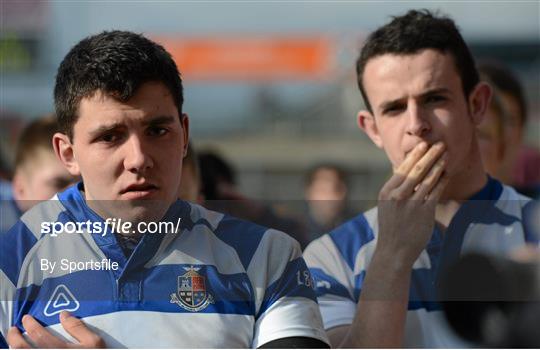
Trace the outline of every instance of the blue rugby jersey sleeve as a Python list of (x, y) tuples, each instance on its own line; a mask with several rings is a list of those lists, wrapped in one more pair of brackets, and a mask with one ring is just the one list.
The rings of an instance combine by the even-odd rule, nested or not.
[(273, 230), (268, 230), (263, 237), (247, 271), (255, 291), (256, 319), (252, 347), (256, 348), (273, 340), (291, 337), (305, 337), (317, 339), (328, 343), (314, 291), (312, 278), (302, 255), (298, 242), (281, 232)]
[(13, 310), (19, 277), (23, 265), (28, 253), (37, 241), (35, 236), (22, 221), (18, 221), (9, 231), (0, 233), (0, 333), (6, 335), (13, 322)]
[(356, 310), (357, 302), (355, 295), (353, 280), (353, 272), (344, 260), (335, 246), (329, 235), (325, 235), (320, 238), (312, 242), (306, 249), (304, 253), (304, 257), (313, 277), (315, 289), (323, 320), (324, 326), (326, 330), (339, 326), (348, 325), (352, 323)]

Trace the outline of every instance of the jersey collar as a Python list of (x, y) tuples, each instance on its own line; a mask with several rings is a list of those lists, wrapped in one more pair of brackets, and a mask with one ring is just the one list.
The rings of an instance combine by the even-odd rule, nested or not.
[[(126, 258), (115, 236), (111, 231), (104, 235), (100, 234), (92, 234), (92, 238), (105, 255), (113, 260), (118, 262), (120, 266), (120, 271), (138, 269), (154, 256), (154, 254), (158, 249), (165, 234), (148, 234), (144, 235), (129, 259)], [(81, 191), (84, 191), (84, 184), (80, 182), (58, 194), (58, 198), (67, 210), (71, 218), (76, 222), (85, 222), (89, 220), (92, 222), (99, 222), (105, 226), (105, 220), (89, 207)], [(171, 221), (176, 222), (178, 217), (182, 218), (189, 214), (190, 208), (189, 203), (178, 200), (169, 208), (162, 221)], [(181, 220), (180, 229), (184, 229), (183, 219)]]

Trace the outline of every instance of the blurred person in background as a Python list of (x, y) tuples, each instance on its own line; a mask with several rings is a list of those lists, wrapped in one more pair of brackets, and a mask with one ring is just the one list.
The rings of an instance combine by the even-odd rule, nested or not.
[(197, 154), (194, 149), (193, 142), (189, 141), (186, 155), (183, 160), (181, 179), (179, 189), (178, 198), (197, 204), (202, 204), (204, 201), (204, 197), (202, 194), (202, 187), (201, 183), (199, 163), (198, 164)]
[(21, 133), (17, 148), (15, 160), (15, 168), (12, 185), (14, 198), (19, 208), (22, 212), (26, 211), (38, 202), (52, 198), (55, 194), (78, 180), (78, 177), (72, 176), (57, 158), (52, 145), (52, 139), (54, 134), (59, 131), (58, 125), (55, 116), (49, 115), (32, 121)]
[(198, 154), (198, 161), (201, 174), (200, 176), (202, 181), (202, 192), (206, 201), (221, 200), (239, 200), (247, 199), (236, 189), (236, 173), (233, 167), (220, 155), (216, 152), (212, 151), (203, 151)]
[(490, 62), (486, 61), (479, 64), (478, 68), (500, 92), (500, 97), (507, 112), (507, 117), (504, 124), (504, 142), (506, 146), (501, 168), (498, 173), (501, 181), (515, 187), (520, 192), (526, 195), (536, 198), (540, 198), (540, 152), (538, 142), (535, 148), (524, 144), (524, 135), (528, 117), (527, 104), (522, 85), (516, 75), (507, 67), (499, 62)]
[[(76, 181), (77, 177), (72, 176), (65, 168), (55, 155), (52, 143), (52, 137), (59, 129), (55, 117), (51, 115), (33, 120), (25, 127), (20, 136), (16, 150), (14, 175), (11, 187), (11, 193), (5, 192), (6, 197), (2, 196), (2, 232), (6, 231), (19, 220), (20, 215), (39, 202), (50, 199), (58, 192)], [(8, 185), (3, 183), (3, 187)]]
[(0, 184), (5, 183), (10, 181), (11, 177), (11, 172), (5, 159), (5, 156), (3, 152), (3, 148), (0, 147)]
[(11, 110), (0, 107), (0, 179), (11, 183), (13, 176), (13, 165), (16, 148), (16, 144), (23, 130), (27, 123), (24, 116)]
[(483, 164), (486, 171), (489, 175), (499, 180), (504, 177), (503, 163), (507, 147), (505, 135), (505, 124), (508, 117), (508, 113), (506, 109), (499, 90), (485, 77), (481, 73), (481, 79), (492, 86), (492, 96), (483, 121), (478, 125), (477, 130), (478, 140)]
[(307, 231), (310, 237), (310, 241), (330, 231), (355, 215), (349, 208), (348, 203), (348, 197), (349, 187), (345, 170), (338, 166), (333, 164), (320, 164), (309, 170), (305, 179), (305, 197), (307, 208)]
[(241, 193), (237, 187), (236, 172), (234, 168), (226, 161), (224, 157), (213, 151), (204, 151), (199, 154), (199, 162), (201, 173), (203, 195), (205, 200), (204, 205), (205, 207), (253, 222), (259, 225), (268, 227), (285, 232), (298, 241), (303, 250), (309, 241), (305, 228), (301, 221), (287, 214), (283, 215), (277, 213), (269, 204), (251, 199)]

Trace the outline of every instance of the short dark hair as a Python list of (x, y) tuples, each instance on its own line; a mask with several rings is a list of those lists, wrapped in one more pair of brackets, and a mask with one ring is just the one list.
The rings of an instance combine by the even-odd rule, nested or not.
[(478, 70), (489, 78), (489, 81), (498, 89), (502, 92), (508, 94), (514, 98), (518, 104), (520, 123), (522, 127), (525, 123), (527, 118), (527, 105), (522, 86), (515, 74), (507, 67), (501, 63), (493, 61), (481, 61), (478, 66)]
[(126, 31), (105, 31), (99, 34), (87, 37), (74, 46), (65, 57), (58, 68), (54, 93), (55, 107), (59, 125), (62, 132), (73, 138), (73, 127), (78, 118), (78, 109), (81, 99), (92, 96), (97, 90), (108, 94), (121, 101), (126, 101), (133, 96), (142, 84), (153, 81), (163, 83), (172, 95), (180, 116), (182, 115), (183, 93), (182, 81), (177, 66), (169, 53), (160, 45), (139, 34)]
[(369, 35), (356, 62), (358, 84), (367, 109), (373, 112), (364, 88), (362, 79), (367, 62), (371, 59), (385, 54), (404, 55), (415, 54), (424, 49), (432, 49), (452, 55), (457, 71), (461, 78), (464, 95), (468, 97), (479, 81), (479, 76), (471, 53), (453, 20), (447, 17), (441, 16), (425, 10), (410, 10), (405, 15), (393, 17), (392, 21), (381, 27)]

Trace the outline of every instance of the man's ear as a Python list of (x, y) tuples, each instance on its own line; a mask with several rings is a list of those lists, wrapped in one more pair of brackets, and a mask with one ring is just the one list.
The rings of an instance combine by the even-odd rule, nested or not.
[(476, 86), (469, 96), (469, 108), (471, 115), (472, 121), (474, 125), (479, 125), (483, 120), (491, 100), (492, 94), (492, 89), (488, 83), (480, 81)]
[(376, 146), (382, 149), (383, 145), (382, 140), (379, 134), (377, 126), (373, 114), (366, 110), (362, 110), (358, 112), (357, 119), (357, 123), (358, 127), (364, 131)]
[(73, 146), (68, 136), (62, 133), (54, 133), (52, 141), (55, 154), (71, 175), (76, 176), (80, 176), (80, 169), (77, 161), (74, 156)]
[(183, 157), (187, 156), (187, 152), (189, 144), (189, 118), (187, 114), (183, 113), (181, 117), (182, 134), (183, 140), (184, 149), (183, 150)]

